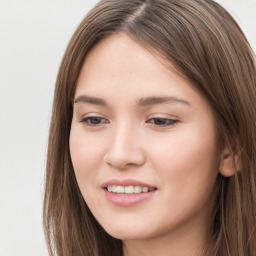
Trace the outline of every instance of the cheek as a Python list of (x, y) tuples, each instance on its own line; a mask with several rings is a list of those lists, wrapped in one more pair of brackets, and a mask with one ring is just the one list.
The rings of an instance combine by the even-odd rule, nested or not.
[(100, 150), (101, 148), (101, 144), (99, 140), (95, 140), (94, 138), (89, 136), (85, 136), (83, 131), (80, 127), (72, 126), (70, 134), (70, 150), (71, 158), (78, 184), (80, 188), (82, 193), (84, 194), (88, 187), (88, 185), (95, 185), (95, 178), (99, 169), (103, 157)]
[[(218, 164), (216, 150), (216, 140), (214, 131), (209, 130), (206, 132), (196, 126), (188, 129), (163, 140), (158, 141), (154, 143), (154, 147), (151, 148), (151, 160), (155, 170), (157, 170), (165, 187), (169, 187), (169, 191), (171, 190), (176, 193), (182, 193), (187, 196), (192, 193), (197, 193), (205, 191), (213, 187), (218, 173)], [(205, 136), (201, 135), (205, 134)]]

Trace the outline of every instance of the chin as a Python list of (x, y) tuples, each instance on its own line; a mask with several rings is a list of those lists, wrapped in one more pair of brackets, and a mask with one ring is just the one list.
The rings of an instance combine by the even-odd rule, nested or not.
[(130, 240), (145, 239), (154, 235), (152, 230), (148, 230), (147, 227), (136, 225), (136, 227), (133, 226), (135, 225), (129, 225), (129, 223), (126, 224), (128, 225), (114, 225), (113, 223), (108, 225), (102, 226), (107, 233), (111, 236), (117, 239), (124, 240)]
[(142, 234), (139, 232), (130, 231), (120, 230), (114, 230), (116, 231), (110, 230), (111, 231), (106, 230), (107, 233), (111, 236), (117, 239), (122, 240), (138, 240), (147, 238), (146, 236), (145, 238), (145, 231), (143, 232), (144, 234)]

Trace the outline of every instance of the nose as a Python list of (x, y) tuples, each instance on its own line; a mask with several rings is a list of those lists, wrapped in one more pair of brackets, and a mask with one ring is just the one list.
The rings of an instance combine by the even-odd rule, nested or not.
[(140, 166), (144, 164), (145, 160), (145, 154), (142, 148), (141, 138), (139, 134), (136, 130), (131, 127), (124, 126), (116, 129), (110, 136), (110, 140), (108, 147), (104, 156), (104, 162), (114, 168), (119, 170), (123, 170), (132, 167)]

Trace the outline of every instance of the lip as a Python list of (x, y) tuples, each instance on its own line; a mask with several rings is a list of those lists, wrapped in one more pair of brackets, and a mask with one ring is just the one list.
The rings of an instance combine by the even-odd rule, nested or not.
[[(110, 202), (115, 205), (118, 206), (126, 207), (136, 205), (150, 198), (154, 195), (157, 190), (155, 186), (150, 185), (136, 180), (130, 179), (120, 180), (116, 179), (112, 179), (103, 183), (101, 186), (103, 190), (105, 198)], [(155, 188), (155, 190), (143, 193), (125, 194), (121, 194), (109, 192), (106, 188), (108, 186), (112, 186), (110, 185), (129, 186), (138, 186), (151, 188)]]

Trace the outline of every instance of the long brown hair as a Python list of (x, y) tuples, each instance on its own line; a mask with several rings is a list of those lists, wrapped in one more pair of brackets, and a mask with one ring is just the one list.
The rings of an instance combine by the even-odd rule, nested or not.
[(123, 255), (122, 242), (108, 235), (93, 217), (86, 204), (79, 190), (75, 177), (69, 153), (69, 136), (71, 124), (73, 107), (72, 102), (78, 76), (86, 56), (90, 49), (101, 40), (113, 34), (122, 32), (175, 65), (180, 74), (190, 81), (194, 87), (209, 103), (214, 113), (221, 147), (226, 145), (241, 159), (241, 168), (230, 178), (219, 175), (217, 182), (219, 189), (216, 201), (216, 210), (212, 225), (211, 241), (206, 246), (205, 255), (242, 256), (253, 256), (256, 252), (256, 71), (253, 53), (244, 35), (238, 25), (226, 10), (212, 0), (103, 0), (85, 17), (75, 32), (65, 52), (59, 71), (56, 84), (49, 139), (44, 205), (44, 228), (50, 255), (67, 256), (73, 255), (116, 256)]

